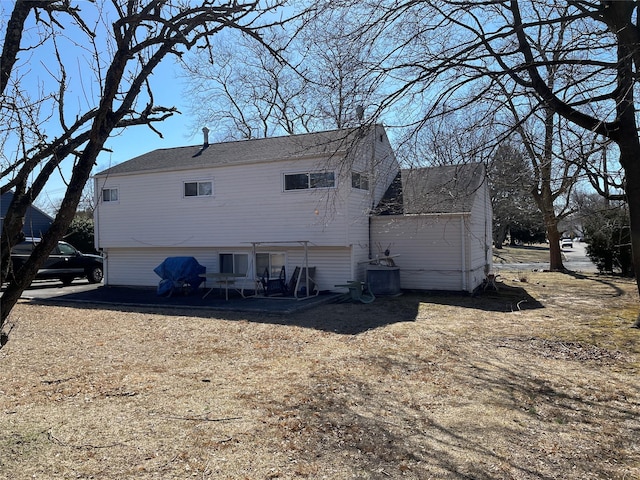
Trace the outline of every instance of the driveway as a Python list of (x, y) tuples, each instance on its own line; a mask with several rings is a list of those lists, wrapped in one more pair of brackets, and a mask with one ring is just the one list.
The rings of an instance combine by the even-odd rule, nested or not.
[(92, 284), (85, 279), (78, 279), (73, 281), (71, 285), (65, 286), (58, 280), (35, 280), (23, 293), (21, 298), (26, 299), (45, 299), (57, 297), (57, 296), (83, 292), (91, 292), (102, 286), (102, 283)]
[(564, 264), (568, 270), (580, 272), (598, 272), (597, 268), (587, 255), (586, 250), (587, 244), (582, 242), (573, 242), (573, 248), (565, 248), (562, 250), (565, 259)]

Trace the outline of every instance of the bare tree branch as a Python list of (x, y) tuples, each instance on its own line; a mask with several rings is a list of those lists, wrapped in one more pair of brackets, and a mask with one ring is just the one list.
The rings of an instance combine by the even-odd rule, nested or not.
[[(280, 55), (262, 39), (261, 33), (266, 25), (285, 24), (287, 19), (262, 21), (266, 14), (273, 12), (281, 5), (281, 1), (227, 1), (202, 0), (186, 2), (167, 0), (106, 0), (97, 8), (100, 16), (95, 22), (95, 28), (89, 27), (86, 16), (68, 0), (43, 1), (17, 0), (6, 33), (2, 56), (0, 118), (11, 120), (5, 135), (14, 135), (12, 126), (19, 126), (16, 154), (11, 162), (6, 156), (0, 176), (2, 180), (1, 193), (13, 189), (14, 199), (4, 220), (0, 249), (2, 256), (2, 281), (9, 280), (1, 301), (0, 330), (23, 290), (31, 282), (40, 266), (72, 220), (93, 166), (107, 139), (117, 130), (143, 124), (160, 134), (154, 125), (177, 112), (176, 107), (155, 105), (150, 76), (167, 56), (179, 57), (196, 45), (211, 45), (210, 38), (224, 30), (235, 30), (262, 44), (274, 56)], [(68, 157), (74, 159), (70, 180), (55, 220), (20, 271), (11, 272), (10, 249), (22, 237), (22, 224), (26, 210), (44, 188), (50, 177)], [(57, 111), (57, 115), (34, 116), (20, 96), (21, 83), (30, 81), (30, 72), (16, 61), (27, 49), (31, 54), (50, 50), (54, 61), (46, 66), (54, 83), (51, 93), (44, 93), (37, 101), (39, 105)], [(69, 84), (81, 85), (87, 108), (78, 108), (74, 120), (70, 122)], [(79, 78), (72, 78), (67, 63), (72, 55), (62, 48), (63, 43), (79, 49), (82, 54), (73, 61), (83, 61), (86, 67), (79, 69)], [(36, 23), (41, 40), (30, 46), (22, 46), (25, 26), (29, 20)], [(77, 35), (84, 35), (88, 42), (81, 42)], [(10, 102), (12, 95), (21, 102)], [(73, 35), (66, 30), (75, 29)]]

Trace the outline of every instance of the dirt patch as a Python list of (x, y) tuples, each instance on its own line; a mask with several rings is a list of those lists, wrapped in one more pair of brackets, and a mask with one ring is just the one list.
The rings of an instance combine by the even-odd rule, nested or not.
[(370, 304), (331, 304), (291, 315), (269, 316), (214, 312), (123, 308), (104, 309), (18, 304), (11, 319), (15, 326), (9, 343), (0, 354), (0, 478), (52, 478), (182, 478), (251, 479), (285, 478), (531, 479), (640, 478), (640, 391), (637, 380), (640, 367), (640, 331), (629, 328), (638, 312), (637, 290), (631, 281), (611, 277), (532, 272), (525, 283), (502, 273), (499, 291), (475, 296), (413, 293), (394, 298), (381, 298)]
[(593, 345), (576, 342), (542, 339), (537, 338), (506, 338), (498, 341), (497, 347), (510, 348), (520, 351), (528, 350), (531, 354), (554, 359), (581, 361), (592, 361), (602, 363), (619, 361), (623, 359), (623, 353), (617, 350), (613, 351)]

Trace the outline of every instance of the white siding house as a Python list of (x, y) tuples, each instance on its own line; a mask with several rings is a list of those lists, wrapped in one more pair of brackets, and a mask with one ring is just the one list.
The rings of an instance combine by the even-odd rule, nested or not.
[[(94, 217), (96, 246), (105, 256), (105, 285), (156, 286), (160, 279), (152, 270), (169, 256), (193, 256), (211, 272), (233, 272), (245, 275), (245, 286), (250, 289), (266, 267), (276, 278), (283, 265), (289, 278), (295, 268), (306, 265), (316, 268), (315, 280), (320, 290), (336, 290), (335, 286), (351, 280), (365, 280), (367, 261), (377, 255), (377, 245), (389, 245), (401, 270), (402, 288), (470, 291), (482, 282), (491, 267), (491, 212), (483, 169), (471, 171), (476, 189), (466, 193), (464, 208), (440, 213), (417, 213), (412, 209), (424, 207), (411, 193), (426, 177), (401, 173), (383, 126), (376, 126), (272, 138), (208, 144), (205, 134), (204, 145), (154, 150), (94, 175), (97, 204)], [(399, 210), (391, 205), (407, 203)]]
[(213, 144), (156, 150), (135, 158), (94, 175), (97, 204), (95, 216), (96, 247), (105, 255), (105, 285), (153, 286), (160, 280), (152, 270), (168, 256), (193, 256), (211, 272), (228, 271), (231, 267), (237, 273), (246, 273), (248, 287), (254, 286), (254, 280), (268, 265), (271, 275), (277, 275), (284, 264), (288, 275), (304, 264), (305, 244), (309, 266), (316, 267), (316, 282), (322, 291), (356, 278), (358, 262), (369, 255), (369, 213), (382, 197), (399, 169), (383, 126)]

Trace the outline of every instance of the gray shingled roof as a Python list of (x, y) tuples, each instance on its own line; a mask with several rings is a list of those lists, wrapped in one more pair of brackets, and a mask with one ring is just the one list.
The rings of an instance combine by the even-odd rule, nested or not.
[(480, 163), (469, 163), (469, 164), (403, 169), (401, 174), (389, 188), (378, 209), (379, 214), (403, 214), (450, 213), (465, 213), (470, 211), (475, 195), (485, 179), (485, 172), (484, 165)]
[[(48, 230), (54, 219), (34, 205), (30, 205), (26, 212), (23, 229), (24, 234), (29, 237), (41, 237)], [(14, 194), (13, 190), (3, 193), (0, 199), (0, 230), (11, 203), (13, 200)]]
[(202, 145), (154, 150), (97, 173), (96, 176), (125, 174), (144, 172), (199, 168), (217, 165), (248, 164), (317, 156), (326, 156), (345, 153), (355, 139), (366, 131), (358, 129), (336, 130), (314, 133), (208, 144), (206, 147)]

